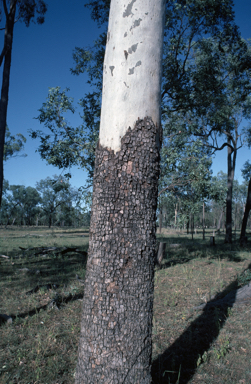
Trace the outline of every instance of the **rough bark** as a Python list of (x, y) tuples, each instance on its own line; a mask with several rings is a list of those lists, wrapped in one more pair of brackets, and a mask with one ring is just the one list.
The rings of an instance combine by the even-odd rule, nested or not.
[(240, 241), (241, 244), (245, 242), (246, 234), (247, 221), (248, 221), (249, 214), (251, 207), (251, 179), (250, 177), (248, 188), (247, 198), (244, 212), (244, 216), (243, 217), (241, 230)]
[(129, 128), (122, 140), (121, 150), (115, 154), (114, 151), (103, 147), (99, 144), (96, 150), (93, 197), (88, 261), (87, 266), (78, 363), (76, 375), (76, 384), (84, 383), (93, 384), (117, 383), (134, 384), (147, 384), (151, 383), (150, 367), (152, 348), (151, 336), (153, 303), (153, 282), (156, 240), (155, 236), (157, 197), (157, 182), (159, 174), (159, 148), (156, 142), (157, 128), (149, 117), (137, 122), (133, 130)]
[(8, 99), (9, 93), (9, 87), (10, 71), (11, 63), (12, 45), (13, 39), (14, 21), (16, 10), (16, 0), (12, 0), (10, 4), (10, 10), (7, 18), (6, 14), (6, 22), (4, 43), (5, 51), (3, 72), (2, 79), (2, 83), (0, 105), (0, 205), (1, 207), (2, 197), (3, 181), (4, 177), (3, 172), (4, 147), (7, 116)]

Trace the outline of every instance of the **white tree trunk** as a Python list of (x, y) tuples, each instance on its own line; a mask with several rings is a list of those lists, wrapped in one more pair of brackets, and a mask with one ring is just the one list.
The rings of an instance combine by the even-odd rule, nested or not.
[(121, 147), (121, 139), (129, 127), (133, 128), (137, 119), (143, 119), (148, 116), (152, 118), (154, 124), (160, 127), (160, 98), (162, 55), (164, 24), (164, 16), (165, 0), (115, 0), (111, 2), (107, 42), (104, 63), (102, 102), (100, 132), (100, 144), (117, 152)]

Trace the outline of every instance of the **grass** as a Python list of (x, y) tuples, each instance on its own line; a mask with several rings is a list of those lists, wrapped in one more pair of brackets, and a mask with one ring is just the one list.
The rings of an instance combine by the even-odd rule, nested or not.
[[(208, 231), (204, 242), (201, 233), (197, 233), (192, 241), (191, 236), (178, 232), (164, 230), (163, 235), (157, 235), (159, 241), (167, 242), (166, 254), (161, 268), (156, 269), (155, 280), (153, 331), (153, 361), (152, 368), (153, 384), (220, 383), (234, 384), (251, 382), (251, 348), (250, 305), (234, 307), (213, 307), (196, 312), (194, 307), (215, 297), (224, 296), (231, 290), (249, 281), (251, 274), (251, 253), (248, 246), (240, 249), (237, 241), (230, 245), (224, 245), (224, 236), (216, 236), (216, 247), (209, 247), (209, 236), (213, 234)], [(84, 254), (88, 247), (88, 228), (71, 229), (23, 228), (21, 229), (0, 229), (0, 240), (1, 254), (7, 255), (10, 259), (0, 258), (0, 312), (14, 317), (12, 324), (1, 324), (0, 329), (0, 384), (26, 384), (30, 383), (53, 384), (73, 384), (76, 364), (81, 314), (81, 298), (83, 294), (83, 285), (76, 277), (84, 278), (86, 259)], [(33, 247), (77, 247), (79, 252), (60, 253), (54, 250), (39, 254)], [(37, 284), (40, 288), (37, 292), (27, 295)], [(53, 300), (55, 304), (49, 309), (47, 304)], [(22, 251), (19, 247), (27, 248)]]

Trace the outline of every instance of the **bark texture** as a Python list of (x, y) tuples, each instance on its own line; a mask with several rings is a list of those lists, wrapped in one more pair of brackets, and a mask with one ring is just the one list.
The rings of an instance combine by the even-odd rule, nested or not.
[(4, 40), (5, 53), (4, 58), (4, 64), (2, 78), (2, 82), (0, 104), (0, 207), (2, 200), (2, 194), (4, 174), (3, 165), (4, 151), (5, 133), (6, 129), (7, 113), (9, 90), (10, 73), (11, 63), (12, 46), (13, 38), (14, 23), (16, 8), (16, 0), (12, 0), (10, 4), (10, 10), (8, 15), (6, 15), (5, 37)]
[(96, 151), (93, 198), (88, 261), (87, 266), (78, 362), (76, 374), (76, 384), (130, 384), (151, 384), (151, 363), (152, 343), (151, 339), (154, 281), (154, 266), (156, 239), (157, 182), (159, 174), (159, 148), (156, 142), (158, 128), (153, 124), (151, 117), (136, 121), (134, 129), (129, 128), (121, 142), (121, 149), (118, 153), (98, 145)]

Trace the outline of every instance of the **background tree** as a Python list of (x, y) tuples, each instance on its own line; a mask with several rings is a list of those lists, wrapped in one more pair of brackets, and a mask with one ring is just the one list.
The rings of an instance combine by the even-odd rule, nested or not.
[(36, 183), (36, 188), (40, 195), (41, 199), (40, 206), (46, 216), (46, 220), (48, 224), (49, 228), (53, 225), (53, 221), (55, 221), (57, 211), (59, 206), (72, 207), (72, 202), (77, 192), (71, 188), (69, 183), (64, 177), (59, 177), (55, 175), (53, 178), (48, 177)]
[(92, 184), (93, 171), (94, 165), (94, 151), (97, 141), (98, 134), (97, 123), (95, 119), (98, 101), (94, 99), (94, 95), (90, 95), (84, 100), (80, 101), (83, 111), (83, 124), (76, 128), (71, 127), (64, 115), (70, 112), (74, 114), (73, 99), (67, 95), (68, 89), (61, 91), (59, 87), (49, 88), (49, 93), (46, 101), (39, 110), (40, 114), (37, 118), (42, 125), (43, 123), (50, 133), (39, 130), (31, 130), (31, 138), (39, 138), (41, 143), (38, 149), (42, 159), (46, 159), (47, 162), (61, 169), (71, 168), (75, 164), (88, 171), (88, 184)]
[(207, 64), (210, 60), (214, 63), (212, 67), (215, 72), (215, 81), (216, 87), (221, 88), (217, 101), (207, 110), (207, 115), (198, 121), (197, 135), (209, 139), (208, 145), (214, 152), (227, 147), (227, 152), (228, 186), (226, 204), (226, 233), (225, 242), (232, 242), (232, 208), (233, 186), (237, 152), (242, 146), (241, 134), (239, 128), (243, 115), (246, 119), (250, 117), (250, 100), (251, 84), (249, 75), (251, 67), (251, 52), (247, 43), (243, 40), (239, 39), (233, 44), (224, 45), (224, 41), (220, 43), (211, 39), (203, 41), (201, 45), (195, 54), (196, 59), (202, 72), (208, 71)]
[[(224, 2), (217, 0), (213, 2), (209, 0), (185, 2), (181, 0), (166, 1), (166, 18), (163, 67), (162, 94), (162, 113), (163, 119), (168, 110), (189, 110), (195, 106), (197, 111), (205, 111), (209, 103), (214, 100), (215, 92), (210, 76), (205, 79), (200, 80), (200, 84), (197, 84), (197, 77), (198, 68), (191, 63), (192, 50), (202, 40), (202, 36), (215, 36), (229, 41), (239, 35), (234, 24), (234, 16), (232, 8), (233, 2), (229, 0)], [(88, 164), (94, 164), (94, 150), (98, 136), (101, 102), (103, 61), (106, 42), (106, 33), (110, 3), (110, 0), (90, 0), (86, 5), (91, 11), (92, 18), (105, 30), (94, 43), (92, 47), (84, 48), (76, 47), (72, 55), (76, 66), (70, 70), (74, 75), (87, 74), (89, 86), (93, 89), (82, 98), (81, 103), (84, 109), (83, 118), (83, 128), (86, 135), (90, 129), (89, 138), (79, 135), (79, 128), (71, 130), (72, 138), (76, 137), (75, 144), (79, 143), (78, 154), (85, 145), (86, 157), (89, 152)], [(62, 158), (56, 150), (58, 145), (55, 139), (60, 133), (55, 130), (49, 134), (41, 132), (37, 135), (33, 133), (33, 137), (39, 137), (42, 147), (46, 143), (50, 149), (55, 145), (54, 155), (59, 157), (55, 165), (62, 163)], [(44, 158), (51, 162), (50, 151), (43, 150)], [(70, 151), (66, 154), (65, 147), (62, 152), (68, 160), (73, 155)], [(85, 143), (93, 141), (93, 145), (86, 146)], [(211, 99), (207, 102), (209, 94)]]
[[(5, 136), (4, 153), (4, 161), (6, 161), (10, 158), (12, 157), (19, 156), (18, 154), (24, 149), (24, 145), (26, 142), (26, 138), (21, 134), (20, 133), (16, 135), (15, 136), (11, 134), (9, 129), (7, 125), (6, 130)], [(20, 156), (27, 156), (24, 154)]]
[[(3, 178), (3, 169), (4, 151), (5, 135), (7, 120), (7, 113), (9, 90), (10, 71), (11, 63), (12, 46), (14, 29), (15, 19), (23, 21), (28, 28), (31, 21), (36, 17), (36, 22), (41, 25), (44, 21), (44, 14), (46, 13), (47, 9), (46, 3), (42, 0), (10, 0), (9, 4), (9, 8), (6, 0), (2, 0), (3, 8), (3, 14), (5, 18), (5, 27), (0, 29), (5, 31), (3, 48), (0, 57), (0, 67), (3, 62), (3, 71), (0, 104), (0, 206), (1, 206)], [(2, 13), (1, 17), (0, 21), (2, 21)]]
[[(4, 195), (4, 204), (1, 208), (2, 215), (7, 219), (5, 223), (7, 227), (10, 223), (10, 222), (22, 225), (33, 225), (35, 217), (38, 211), (38, 205), (40, 201), (40, 196), (38, 192), (35, 188), (31, 187), (26, 187), (22, 185), (10, 185)], [(7, 183), (9, 182), (4, 182), (4, 187)]]

